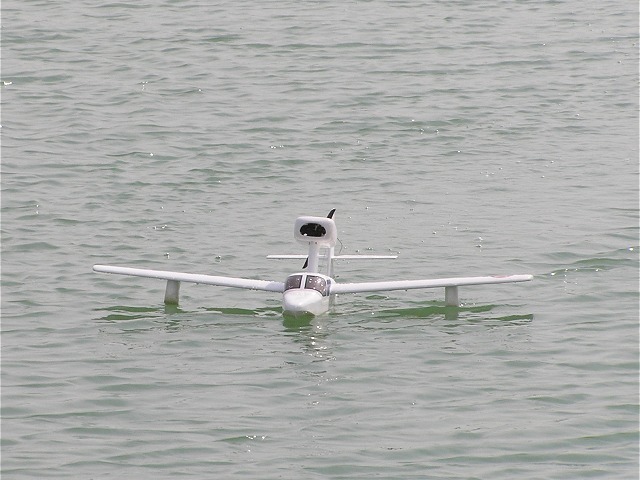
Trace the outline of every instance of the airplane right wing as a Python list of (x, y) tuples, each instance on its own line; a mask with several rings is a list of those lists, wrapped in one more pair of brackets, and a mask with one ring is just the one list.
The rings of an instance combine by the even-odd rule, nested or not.
[(192, 274), (179, 272), (154, 270), (126, 267), (99, 265), (94, 265), (93, 270), (98, 272), (160, 279), (177, 282), (187, 282), (199, 284), (204, 284), (274, 292), (284, 292), (284, 283), (280, 282), (254, 279), (216, 276), (199, 274)]

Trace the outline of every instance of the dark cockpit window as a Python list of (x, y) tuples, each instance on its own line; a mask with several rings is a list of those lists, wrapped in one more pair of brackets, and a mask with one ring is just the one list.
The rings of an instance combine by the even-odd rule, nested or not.
[(326, 233), (326, 229), (322, 225), (315, 223), (308, 223), (303, 225), (300, 229), (300, 233), (305, 236), (316, 237), (323, 237)]
[(285, 290), (293, 289), (296, 288), (300, 288), (301, 286), (302, 275), (292, 275), (287, 278), (285, 285)]
[(319, 292), (324, 296), (326, 296), (328, 292), (327, 291), (327, 283), (325, 279), (321, 277), (312, 275), (307, 275), (305, 285), (305, 289), (313, 289)]

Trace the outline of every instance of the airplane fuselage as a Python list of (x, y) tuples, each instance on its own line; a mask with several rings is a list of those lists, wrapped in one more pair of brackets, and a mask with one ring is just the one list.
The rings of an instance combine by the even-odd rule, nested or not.
[(286, 280), (284, 289), (282, 302), (283, 306), (283, 312), (288, 315), (299, 316), (308, 314), (315, 315), (319, 315), (328, 311), (330, 306), (330, 290), (333, 280), (328, 276), (317, 273), (312, 273), (303, 272), (290, 275)]

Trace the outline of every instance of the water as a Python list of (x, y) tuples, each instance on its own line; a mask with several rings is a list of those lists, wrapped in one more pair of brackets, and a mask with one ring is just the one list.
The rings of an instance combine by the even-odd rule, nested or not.
[[(136, 3), (3, 2), (2, 134), (2, 475), (7, 478), (493, 478), (638, 478), (638, 10), (630, 2), (383, 2), (222, 2), (168, 1)], [(445, 309), (441, 290), (340, 297), (332, 314), (298, 323), (282, 319), (278, 296), (184, 284), (179, 308), (162, 305), (163, 282), (94, 274), (90, 265), (101, 263), (282, 280), (300, 264), (264, 259), (268, 253), (302, 253), (291, 237), (291, 224), (297, 215), (322, 215), (336, 207), (342, 253), (399, 253), (395, 262), (341, 264), (338, 274), (343, 281), (514, 273), (534, 273), (532, 283), (462, 288), (460, 310)]]

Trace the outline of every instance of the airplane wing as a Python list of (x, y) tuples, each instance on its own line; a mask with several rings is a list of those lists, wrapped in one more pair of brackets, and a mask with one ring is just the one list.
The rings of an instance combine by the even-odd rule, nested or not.
[(534, 277), (531, 275), (510, 275), (506, 276), (494, 276), (466, 277), (435, 279), (413, 280), (405, 280), (370, 282), (354, 283), (331, 283), (330, 294), (339, 294), (384, 291), (444, 287), (453, 287), (469, 285), (494, 284), (530, 281)]
[(97, 272), (169, 280), (177, 282), (188, 282), (193, 283), (232, 287), (273, 292), (284, 292), (284, 283), (271, 281), (230, 277), (183, 273), (179, 272), (155, 270), (113, 266), (99, 265), (94, 265), (93, 270)]

